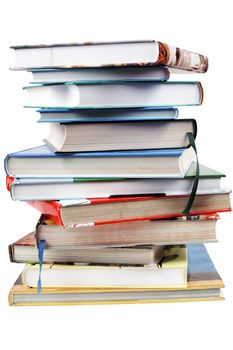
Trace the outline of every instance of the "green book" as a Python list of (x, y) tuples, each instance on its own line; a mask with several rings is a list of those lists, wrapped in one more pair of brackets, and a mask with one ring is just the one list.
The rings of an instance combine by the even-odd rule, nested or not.
[[(164, 195), (189, 195), (191, 191), (195, 174), (195, 162), (189, 170), (184, 178), (152, 178), (142, 179), (135, 178), (131, 179), (123, 178), (71, 178), (23, 178), (15, 179), (11, 185), (11, 194), (13, 199), (26, 201), (33, 200), (52, 200), (55, 198), (58, 200), (76, 200), (82, 198), (100, 198), (120, 196)], [(226, 175), (202, 165), (200, 165), (200, 177), (198, 187), (197, 194), (211, 194), (226, 193), (221, 189), (220, 184), (221, 178)]]

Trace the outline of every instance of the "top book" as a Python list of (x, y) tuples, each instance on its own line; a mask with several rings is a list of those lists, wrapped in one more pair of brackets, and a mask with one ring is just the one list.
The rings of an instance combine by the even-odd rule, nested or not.
[(24, 70), (50, 68), (66, 68), (103, 67), (154, 66), (159, 66), (164, 65), (168, 67), (178, 69), (182, 71), (187, 71), (203, 73), (207, 71), (208, 67), (208, 59), (206, 56), (156, 41), (118, 41), (116, 42), (95, 42), (77, 43), (63, 44), (41, 45), (31, 45), (11, 46), (15, 51), (16, 57), (14, 69)]

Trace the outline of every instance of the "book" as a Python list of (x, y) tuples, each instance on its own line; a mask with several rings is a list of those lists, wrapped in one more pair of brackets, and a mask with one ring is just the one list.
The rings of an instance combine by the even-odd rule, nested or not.
[(60, 69), (41, 69), (31, 70), (33, 81), (30, 83), (51, 83), (55, 82), (58, 83), (72, 81), (83, 82), (96, 81), (100, 81), (104, 82), (109, 81), (164, 81), (168, 80), (170, 74), (168, 68), (164, 67), (148, 67), (127, 67), (87, 68), (80, 68), (76, 69), (72, 68)]
[(166, 44), (158, 41), (146, 40), (136, 41), (97, 42), (79, 43), (72, 43), (45, 45), (24, 45), (12, 46), (15, 52), (15, 69), (47, 68), (80, 67), (123, 66), (151, 66), (164, 65), (186, 71), (191, 71), (205, 73), (208, 68), (208, 60), (206, 56)]
[(36, 234), (35, 238), (38, 243), (44, 239), (47, 248), (61, 248), (74, 246), (76, 247), (89, 248), (94, 247), (98, 248), (111, 247), (126, 247), (140, 245), (160, 245), (181, 244), (203, 242), (216, 242), (216, 222), (218, 218), (217, 214), (209, 213), (211, 214), (187, 217), (159, 220), (149, 220), (114, 223), (106, 225), (83, 225), (79, 227), (75, 226), (63, 227), (46, 221), (42, 219), (36, 228)]
[[(71, 200), (83, 198), (106, 198), (116, 196), (129, 196), (162, 194), (167, 195), (184, 195), (190, 194), (197, 165), (193, 163), (184, 178), (157, 178), (145, 179), (95, 178), (96, 179), (86, 178), (16, 178), (7, 176), (7, 187), (11, 194), (12, 200), (54, 200), (54, 198), (61, 200)], [(204, 166), (200, 164), (200, 171), (197, 194), (224, 193), (220, 186), (221, 178), (226, 175)]]
[(224, 300), (221, 291), (224, 285), (207, 251), (203, 244), (187, 245), (188, 255), (188, 264), (187, 287), (182, 289), (178, 288), (174, 289), (131, 289), (101, 288), (97, 289), (91, 288), (87, 289), (81, 288), (43, 288), (42, 293), (37, 293), (37, 288), (28, 288), (22, 284), (21, 274), (9, 293), (9, 305), (14, 306), (57, 305), (101, 304), (147, 303), (151, 303), (187, 301), (203, 301)]
[(157, 120), (165, 120), (176, 119), (178, 116), (178, 108), (163, 108), (143, 107), (141, 108), (136, 108), (106, 109), (108, 108), (100, 109), (60, 109), (41, 109), (36, 111), (40, 114), (40, 119), (37, 121), (41, 123), (45, 122), (66, 123), (86, 122), (122, 121)]
[(34, 85), (24, 87), (28, 99), (25, 107), (40, 108), (104, 108), (149, 107), (158, 107), (189, 106), (200, 105), (203, 100), (203, 90), (201, 84), (195, 81), (173, 81), (171, 82), (127, 82), (123, 83), (109, 82), (104, 84), (100, 82), (84, 83), (71, 82), (60, 84), (57, 83), (53, 84), (40, 85), (32, 84)]
[[(146, 266), (128, 266), (124, 265), (120, 266), (108, 265), (74, 265), (44, 264), (41, 273), (41, 279), (44, 287), (68, 287), (99, 288), (109, 288), (113, 287), (122, 288), (170, 288), (179, 287), (183, 288), (187, 286), (187, 261), (186, 248), (182, 247), (173, 247), (164, 251), (164, 257), (172, 257), (172, 259), (166, 259), (160, 267), (155, 264)], [(38, 264), (31, 264), (26, 266), (22, 273), (22, 280), (23, 284), (29, 287), (36, 287), (38, 282), (39, 268)]]
[(144, 121), (121, 121), (95, 122), (80, 122), (70, 124), (50, 123), (50, 132), (48, 136), (44, 141), (47, 146), (53, 151), (58, 152), (75, 152), (98, 151), (123, 150), (157, 149), (182, 148), (189, 146), (189, 141), (187, 135), (188, 132), (192, 133), (195, 139), (197, 130), (196, 120), (192, 119), (179, 119), (181, 120), (161, 121), (156, 120)]
[(195, 153), (192, 147), (181, 149), (173, 149), (126, 151), (96, 152), (62, 153), (56, 154), (52, 152), (45, 145), (10, 154), (5, 159), (5, 168), (7, 175), (15, 177), (88, 177), (98, 178), (101, 177), (105, 178), (114, 177), (144, 178), (165, 177), (174, 177), (183, 178), (195, 158)]
[[(140, 246), (109, 248), (88, 248), (76, 247), (74, 246), (53, 248), (45, 247), (43, 254), (43, 263), (83, 263), (106, 264), (115, 264), (138, 265), (158, 264), (162, 259), (165, 246), (163, 245), (154, 246), (148, 245)], [(39, 263), (38, 256), (38, 250), (36, 245), (35, 232), (32, 232), (9, 245), (9, 255), (11, 262), (24, 263)]]
[[(29, 204), (49, 217), (59, 225), (63, 226), (84, 225), (97, 225), (109, 223), (155, 219), (170, 218), (178, 216), (184, 216), (183, 212), (188, 200), (188, 195), (182, 196), (155, 196), (100, 198), (73, 200), (75, 201), (28, 201)], [(196, 215), (204, 213), (208, 213), (230, 211), (230, 196), (228, 191), (223, 194), (196, 195), (191, 209), (189, 215)]]

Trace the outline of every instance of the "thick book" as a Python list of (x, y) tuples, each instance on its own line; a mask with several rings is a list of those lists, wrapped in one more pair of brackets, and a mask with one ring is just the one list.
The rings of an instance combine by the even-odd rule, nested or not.
[[(98, 249), (77, 247), (73, 246), (53, 248), (45, 247), (43, 254), (43, 263), (83, 263), (106, 264), (115, 264), (140, 265), (159, 264), (163, 256), (165, 246), (163, 245), (154, 246), (150, 245), (146, 245), (142, 246), (99, 248)], [(11, 262), (24, 263), (39, 263), (38, 255), (38, 251), (36, 243), (36, 232), (31, 232), (15, 242), (9, 245), (9, 255)]]
[[(44, 264), (41, 273), (41, 279), (44, 287), (57, 287), (110, 288), (153, 288), (185, 288), (187, 285), (187, 256), (186, 248), (182, 247), (172, 247), (164, 252), (164, 262), (160, 265), (154, 264), (146, 266), (104, 265), (77, 264), (77, 265)], [(29, 287), (36, 287), (38, 282), (39, 268), (38, 264), (31, 264), (26, 266), (22, 274), (22, 280), (23, 284)]]
[(193, 106), (202, 104), (203, 98), (203, 90), (200, 82), (192, 81), (174, 81), (170, 82), (126, 82), (122, 83), (110, 82), (104, 84), (100, 82), (84, 83), (73, 82), (65, 83), (46, 84), (32, 85), (24, 87), (28, 99), (25, 107), (40, 108), (100, 108), (153, 107), (162, 107), (185, 106), (189, 105)]
[(105, 82), (112, 81), (164, 81), (168, 80), (170, 74), (168, 68), (164, 67), (109, 67), (105, 68), (103, 67), (101, 68), (82, 68), (74, 69), (76, 68), (58, 69), (39, 69), (31, 70), (33, 81), (30, 83), (38, 83), (42, 84), (49, 83), (58, 83), (72, 81), (80, 82), (99, 81)]
[(109, 247), (126, 247), (138, 245), (162, 245), (179, 244), (203, 242), (216, 242), (216, 222), (219, 217), (215, 214), (211, 214), (159, 220), (144, 220), (128, 222), (113, 223), (106, 225), (88, 225), (64, 227), (43, 220), (37, 225), (35, 238), (38, 243), (42, 240), (45, 240), (46, 248), (57, 248), (72, 247), (89, 248), (94, 247), (98, 248)]
[(21, 274), (9, 293), (9, 304), (12, 306), (25, 306), (48, 305), (68, 305), (91, 304), (105, 304), (144, 303), (179, 302), (224, 300), (220, 288), (224, 288), (224, 284), (203, 244), (196, 244), (194, 245), (187, 245), (188, 253), (188, 264), (187, 287), (182, 289), (181, 288), (171, 289), (133, 289), (101, 288), (97, 289), (91, 288), (87, 289), (81, 288), (43, 288), (42, 293), (37, 293), (37, 288), (29, 288), (23, 285)]
[[(11, 194), (12, 200), (54, 200), (54, 198), (61, 200), (71, 200), (83, 198), (106, 198), (116, 196), (138, 196), (159, 194), (170, 195), (184, 195), (190, 194), (196, 171), (196, 164), (193, 163), (184, 178), (159, 178), (153, 179), (101, 178), (50, 178), (16, 178), (7, 176), (7, 187)], [(204, 166), (200, 164), (200, 170), (197, 194), (224, 193), (220, 186), (221, 178), (225, 176), (224, 174)]]
[(167, 120), (176, 119), (178, 116), (178, 108), (169, 108), (143, 107), (141, 108), (136, 108), (106, 109), (108, 108), (100, 109), (60, 109), (41, 109), (36, 111), (40, 113), (40, 118), (37, 122), (44, 123), (42, 122), (61, 123), (68, 123), (91, 122), (121, 121), (132, 121), (163, 120)]
[(57, 154), (52, 152), (45, 145), (10, 154), (5, 159), (5, 168), (7, 175), (15, 177), (89, 177), (97, 178), (101, 177), (105, 178), (114, 177), (144, 178), (163, 177), (173, 177), (182, 178), (190, 167), (195, 158), (195, 153), (192, 147), (181, 149), (140, 150), (136, 151), (113, 151), (95, 152), (61, 153)]
[[(110, 198), (82, 199), (75, 201), (28, 201), (29, 204), (49, 217), (59, 225), (64, 226), (68, 226), (97, 225), (109, 223), (154, 219), (170, 218), (184, 215), (183, 211), (187, 203), (189, 197), (185, 195), (183, 196), (155, 196), (133, 197), (118, 197)], [(230, 211), (230, 196), (228, 191), (223, 194), (197, 195), (196, 196), (189, 214), (192, 215), (207, 213)]]
[(44, 141), (47, 146), (53, 151), (58, 152), (76, 152), (99, 151), (122, 150), (159, 149), (182, 148), (189, 146), (189, 142), (187, 133), (192, 133), (195, 139), (197, 130), (197, 125), (195, 119), (178, 119), (180, 120), (162, 121), (155, 120), (145, 121), (127, 121), (89, 122), (80, 122), (70, 124), (50, 123), (50, 131), (49, 135)]
[(136, 41), (127, 41), (80, 43), (72, 43), (45, 45), (24, 45), (12, 46), (15, 52), (15, 69), (48, 68), (92, 67), (111, 66), (109, 67), (120, 66), (159, 66), (164, 65), (186, 71), (191, 71), (205, 73), (208, 68), (208, 60), (206, 56), (160, 42), (152, 40), (140, 40)]

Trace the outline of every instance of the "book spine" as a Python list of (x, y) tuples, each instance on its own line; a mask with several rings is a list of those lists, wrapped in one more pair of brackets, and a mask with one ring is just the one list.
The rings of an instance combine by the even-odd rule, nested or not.
[(4, 167), (6, 175), (10, 175), (8, 169), (8, 161), (10, 157), (9, 153), (5, 158), (4, 161)]
[(183, 70), (192, 71), (201, 73), (205, 73), (208, 69), (208, 59), (206, 56), (186, 50), (176, 47), (171, 46), (161, 42), (158, 42), (159, 50), (159, 54), (156, 64), (167, 65), (168, 67), (175, 68)]

